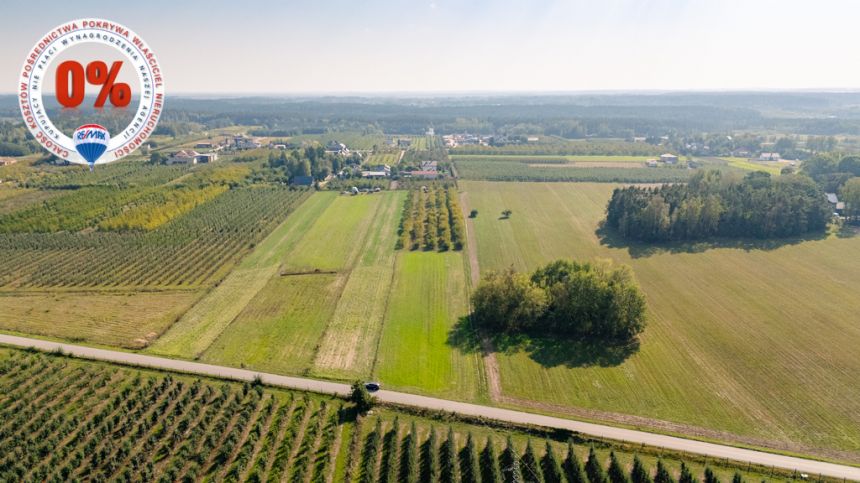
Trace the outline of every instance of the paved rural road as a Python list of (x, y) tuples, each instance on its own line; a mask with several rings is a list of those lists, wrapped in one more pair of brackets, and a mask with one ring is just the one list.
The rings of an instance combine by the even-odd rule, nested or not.
[[(570, 430), (594, 436), (700, 454), (716, 458), (726, 458), (738, 461), (793, 470), (811, 475), (823, 475), (860, 481), (860, 468), (817, 461), (657, 434), (530, 413), (383, 390), (376, 393), (378, 400), (389, 403), (457, 413), (462, 415), (475, 416), (513, 423), (533, 425)], [(258, 376), (268, 385), (329, 394), (346, 395), (350, 388), (347, 384), (262, 373), (241, 369), (124, 352), (107, 350), (0, 334), (0, 344), (50, 351), (61, 349), (64, 353), (83, 358), (114, 362), (238, 380), (249, 381)]]

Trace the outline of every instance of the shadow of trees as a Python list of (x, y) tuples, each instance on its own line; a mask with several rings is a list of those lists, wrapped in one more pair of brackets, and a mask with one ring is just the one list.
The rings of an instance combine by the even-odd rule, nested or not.
[(812, 233), (801, 236), (776, 239), (726, 238), (717, 238), (708, 240), (679, 242), (641, 242), (623, 238), (614, 229), (607, 227), (602, 224), (595, 232), (601, 244), (609, 248), (626, 249), (632, 258), (643, 258), (662, 253), (702, 253), (708, 250), (718, 248), (726, 248), (741, 249), (746, 251), (761, 250), (767, 251), (776, 249), (786, 246), (795, 245), (809, 241), (822, 240), (828, 237), (828, 232)]
[[(531, 334), (527, 333), (507, 334), (487, 335), (495, 352), (510, 354), (521, 352), (526, 353), (531, 359), (545, 367), (565, 366), (570, 368), (579, 367), (611, 367), (619, 365), (640, 349), (639, 339), (618, 341), (585, 339), (576, 339), (571, 336), (561, 336), (550, 334)], [(480, 331), (474, 327), (467, 315), (460, 318), (448, 335), (447, 344), (466, 353), (485, 353)]]

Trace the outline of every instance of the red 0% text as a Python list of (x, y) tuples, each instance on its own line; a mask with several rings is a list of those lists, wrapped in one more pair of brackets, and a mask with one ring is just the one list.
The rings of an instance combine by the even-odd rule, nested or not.
[(112, 107), (125, 107), (129, 105), (131, 100), (131, 87), (126, 83), (117, 83), (116, 79), (122, 66), (122, 61), (113, 62), (109, 70), (105, 62), (95, 61), (88, 63), (85, 69), (78, 61), (70, 60), (61, 63), (57, 68), (56, 75), (56, 93), (57, 101), (66, 108), (76, 108), (83, 103), (86, 91), (85, 83), (102, 86), (94, 104), (94, 108), (103, 108), (109, 97)]

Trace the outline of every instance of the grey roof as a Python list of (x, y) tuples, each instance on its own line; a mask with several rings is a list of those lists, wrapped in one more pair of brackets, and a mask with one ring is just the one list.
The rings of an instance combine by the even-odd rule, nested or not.
[(832, 204), (836, 204), (839, 202), (838, 199), (837, 195), (834, 193), (826, 193), (827, 200)]

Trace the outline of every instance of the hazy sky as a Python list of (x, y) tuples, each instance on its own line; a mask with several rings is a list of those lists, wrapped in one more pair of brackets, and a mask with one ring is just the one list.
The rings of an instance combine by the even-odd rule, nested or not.
[(311, 93), (624, 90), (641, 89), (860, 88), (860, 1), (852, 0), (639, 0), (559, 0), (391, 1), (369, 0), (327, 1), (106, 1), (4, 1), (0, 5), (3, 21), (0, 30), (0, 92), (14, 92), (19, 68), (28, 49), (48, 30), (67, 20), (88, 16), (117, 20), (143, 36), (161, 58), (168, 93)]

